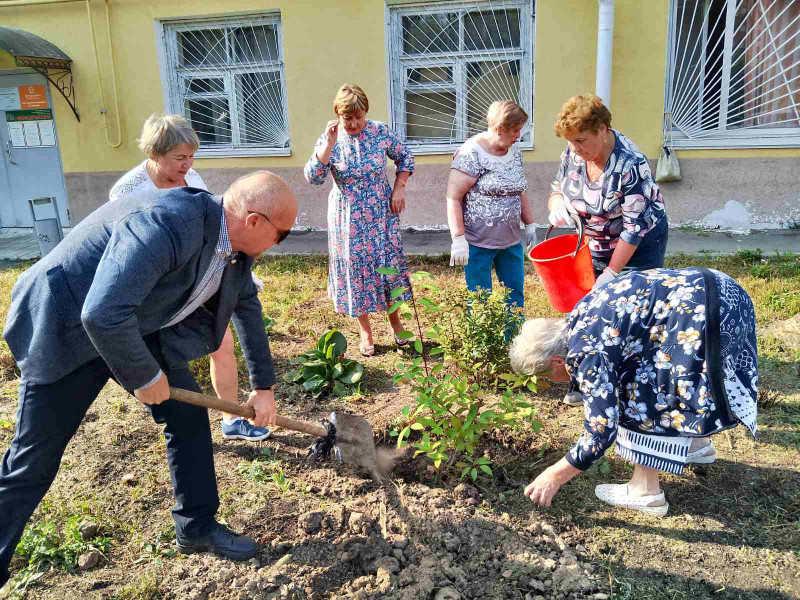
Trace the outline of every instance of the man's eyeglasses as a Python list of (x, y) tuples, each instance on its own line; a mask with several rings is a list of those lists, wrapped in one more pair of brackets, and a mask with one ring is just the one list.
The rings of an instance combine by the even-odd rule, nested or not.
[(292, 230), (281, 230), (275, 226), (269, 218), (265, 214), (255, 211), (248, 211), (253, 214), (257, 214), (265, 218), (266, 221), (275, 229), (278, 234), (275, 244), (277, 245), (287, 238), (291, 231)]

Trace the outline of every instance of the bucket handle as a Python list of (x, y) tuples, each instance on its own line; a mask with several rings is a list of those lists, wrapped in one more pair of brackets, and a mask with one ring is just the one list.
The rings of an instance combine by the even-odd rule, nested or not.
[[(584, 235), (584, 228), (583, 219), (578, 215), (572, 215), (573, 223), (578, 231), (578, 239), (575, 251), (572, 254), (572, 258), (575, 258), (577, 254), (580, 249), (583, 239)], [(546, 241), (554, 228), (554, 226), (550, 225), (547, 230), (545, 237), (545, 241)]]

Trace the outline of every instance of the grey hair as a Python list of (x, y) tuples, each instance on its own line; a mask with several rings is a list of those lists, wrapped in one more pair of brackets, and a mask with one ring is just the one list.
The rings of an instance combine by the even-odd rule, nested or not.
[(532, 375), (549, 369), (551, 359), (555, 356), (566, 356), (568, 349), (568, 325), (566, 319), (538, 318), (525, 321), (518, 336), (512, 342), (509, 354), (512, 368), (517, 373)]
[(150, 157), (163, 155), (170, 151), (178, 145), (187, 144), (198, 150), (200, 143), (199, 137), (189, 122), (179, 115), (173, 114), (161, 115), (153, 114), (145, 122), (138, 143), (140, 150)]

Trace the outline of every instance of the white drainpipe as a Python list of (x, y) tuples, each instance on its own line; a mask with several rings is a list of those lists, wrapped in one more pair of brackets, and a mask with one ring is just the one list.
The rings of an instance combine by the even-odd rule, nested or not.
[(598, 24), (597, 49), (596, 93), (603, 101), (610, 110), (611, 98), (611, 85), (613, 38), (614, 14), (614, 0), (598, 0)]

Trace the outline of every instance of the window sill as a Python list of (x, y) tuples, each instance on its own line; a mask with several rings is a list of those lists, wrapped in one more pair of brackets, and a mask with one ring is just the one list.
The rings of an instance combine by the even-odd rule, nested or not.
[[(452, 155), (461, 148), (464, 142), (449, 145), (435, 144), (419, 144), (404, 142), (412, 151), (415, 156), (430, 155), (442, 155), (447, 154)], [(534, 150), (534, 145), (529, 141), (524, 143), (518, 143), (517, 147), (522, 151)]]
[(742, 132), (728, 135), (724, 137), (712, 138), (713, 137), (691, 139), (674, 135), (673, 142), (675, 150), (704, 149), (742, 149), (765, 148), (800, 148), (800, 133), (794, 131), (790, 133), (785, 132), (775, 133), (748, 133)]
[(200, 148), (195, 154), (195, 158), (225, 158), (248, 157), (286, 156), (291, 156), (291, 148), (242, 148), (232, 149), (228, 148), (224, 149), (204, 149)]

